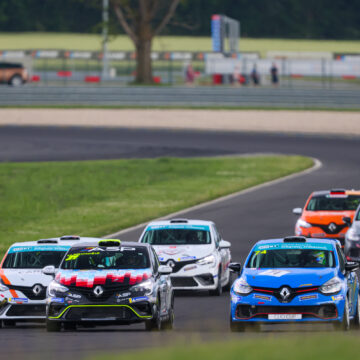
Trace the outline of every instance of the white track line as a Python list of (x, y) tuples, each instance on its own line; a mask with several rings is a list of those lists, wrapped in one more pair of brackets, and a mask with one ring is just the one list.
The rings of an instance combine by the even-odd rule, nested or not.
[[(209, 201), (181, 210), (167, 215), (162, 217), (145, 222), (122, 230), (115, 233), (104, 236), (104, 238), (115, 238), (120, 236), (128, 232), (139, 229), (146, 226), (150, 221), (163, 220), (175, 217), (186, 213), (190, 211), (196, 210), (218, 203), (235, 198), (235, 197), (259, 190), (263, 188), (278, 184), (285, 181), (291, 180), (298, 177), (309, 174), (321, 168), (323, 163), (317, 158), (312, 158), (314, 165), (310, 168), (297, 173), (292, 174), (273, 180), (239, 191), (235, 193), (231, 194)], [(240, 156), (238, 155), (232, 155), (235, 156)]]

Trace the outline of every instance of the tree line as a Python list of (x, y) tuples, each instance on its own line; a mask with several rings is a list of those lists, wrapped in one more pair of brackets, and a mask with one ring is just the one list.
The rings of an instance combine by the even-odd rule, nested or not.
[[(351, 39), (360, 39), (360, 0), (220, 0), (181, 0), (174, 15), (161, 34), (166, 35), (187, 35), (210, 36), (210, 18), (213, 13), (225, 14), (241, 21), (241, 28), (242, 36), (252, 37), (277, 38)], [(0, 32), (42, 31), (49, 32), (99, 33), (101, 28), (101, 0), (5, 0), (0, 2)], [(115, 14), (112, 10), (110, 16), (110, 32), (114, 34), (125, 33)], [(135, 0), (127, 0), (127, 4), (130, 8)]]

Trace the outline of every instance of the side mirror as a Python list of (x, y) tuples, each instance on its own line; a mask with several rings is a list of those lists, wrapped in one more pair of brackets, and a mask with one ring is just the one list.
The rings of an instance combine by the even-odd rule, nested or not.
[(172, 268), (170, 266), (164, 265), (160, 265), (158, 269), (159, 274), (162, 275), (168, 275), (172, 273)]
[(351, 225), (352, 222), (350, 217), (343, 217), (342, 219), (344, 223), (348, 226), (352, 226)]
[(219, 248), (222, 249), (229, 249), (231, 247), (231, 243), (227, 241), (223, 240), (222, 239), (219, 243)]
[(303, 210), (302, 208), (295, 208), (292, 210), (293, 214), (301, 216), (300, 215), (302, 214)]
[(347, 262), (345, 265), (345, 270), (348, 272), (352, 272), (357, 270), (358, 268), (359, 270), (359, 263), (355, 262)]
[(56, 270), (55, 266), (51, 265), (49, 265), (47, 266), (42, 269), (42, 273), (46, 275), (55, 276)]
[(240, 274), (241, 270), (241, 264), (239, 263), (230, 263), (229, 266), (230, 271)]

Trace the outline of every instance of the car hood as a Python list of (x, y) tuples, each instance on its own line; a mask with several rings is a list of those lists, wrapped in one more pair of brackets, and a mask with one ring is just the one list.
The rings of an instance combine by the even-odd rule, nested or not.
[(360, 221), (356, 221), (352, 224), (351, 228), (356, 234), (360, 234)]
[(278, 288), (284, 285), (286, 285), (292, 288), (315, 286), (319, 286), (322, 285), (336, 275), (336, 268), (313, 268), (309, 269), (297, 268), (265, 269), (250, 269), (246, 268), (242, 276), (251, 287), (259, 287)]
[(40, 284), (47, 288), (48, 284), (52, 281), (52, 276), (46, 275), (42, 273), (42, 269), (0, 269), (0, 276), (4, 284), (7, 285), (22, 286), (31, 287), (35, 284)]
[(131, 269), (129, 270), (59, 270), (56, 276), (56, 280), (61, 284), (65, 286), (86, 287), (91, 288), (96, 285), (112, 285), (119, 284), (119, 286), (129, 286), (137, 284), (150, 278), (152, 275), (151, 269), (143, 269), (135, 270)]
[(210, 243), (209, 245), (183, 245), (179, 246), (171, 245), (153, 245), (154, 248), (161, 262), (165, 262), (170, 259), (177, 261), (183, 261), (194, 260), (202, 258), (211, 254), (214, 248)]
[(322, 224), (326, 225), (330, 223), (331, 222), (333, 222), (339, 225), (343, 225), (344, 224), (343, 219), (343, 217), (349, 217), (352, 219), (355, 213), (355, 211), (304, 211), (302, 218), (304, 220), (309, 223)]

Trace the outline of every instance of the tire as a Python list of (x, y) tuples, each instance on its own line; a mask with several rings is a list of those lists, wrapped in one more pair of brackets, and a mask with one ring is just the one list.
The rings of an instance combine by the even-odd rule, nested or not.
[(229, 278), (227, 284), (223, 287), (223, 291), (225, 292), (229, 292), (231, 288), (232, 284), (232, 272), (229, 271)]
[(148, 320), (145, 321), (145, 327), (146, 331), (160, 331), (161, 329), (161, 324), (160, 307), (160, 303), (158, 300), (159, 306), (155, 305), (154, 303), (153, 308), (153, 309), (156, 308), (156, 310), (152, 312), (155, 314), (152, 319)]
[(348, 299), (346, 296), (345, 301), (344, 312), (343, 317), (341, 321), (335, 324), (335, 329), (341, 331), (348, 331), (350, 328), (349, 309)]
[(70, 322), (65, 322), (64, 325), (64, 330), (71, 331), (76, 331), (77, 328), (76, 323)]
[(23, 81), (21, 76), (19, 75), (15, 75), (9, 80), (9, 84), (12, 86), (19, 86), (23, 84)]
[(16, 321), (12, 320), (3, 320), (3, 326), (12, 327), (16, 326)]
[(357, 300), (356, 309), (355, 313), (354, 318), (352, 321), (351, 327), (354, 329), (360, 329), (360, 296), (358, 293)]
[(212, 296), (220, 296), (222, 293), (221, 276), (221, 269), (219, 269), (218, 276), (218, 284), (216, 289), (208, 291), (210, 292), (208, 293)]
[(62, 323), (58, 322), (53, 321), (55, 322), (49, 321), (47, 319), (46, 324), (46, 328), (47, 332), (59, 332), (61, 329), (61, 324)]

